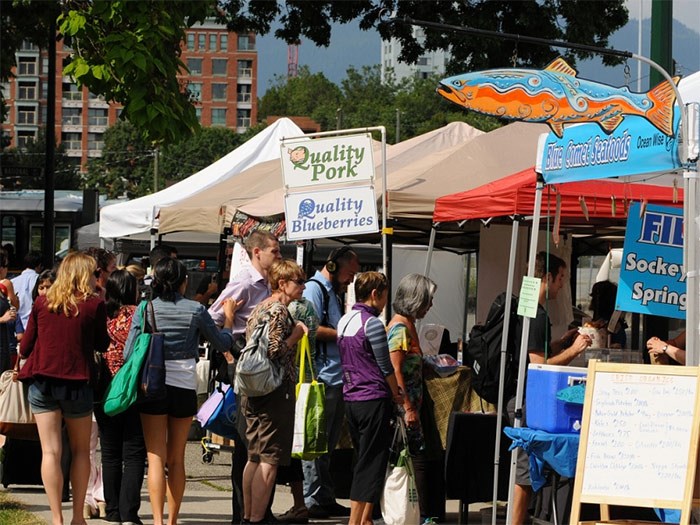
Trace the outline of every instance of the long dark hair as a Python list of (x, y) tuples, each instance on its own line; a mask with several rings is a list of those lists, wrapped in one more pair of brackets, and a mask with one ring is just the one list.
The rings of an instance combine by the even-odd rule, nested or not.
[(105, 288), (106, 293), (105, 297), (106, 305), (106, 310), (108, 317), (113, 318), (118, 312), (121, 307), (125, 305), (133, 305), (137, 304), (137, 299), (138, 281), (134, 276), (124, 269), (114, 270), (108, 279)]
[(187, 277), (187, 271), (185, 267), (179, 260), (169, 257), (165, 257), (156, 264), (154, 270), (154, 277), (152, 285), (154, 295), (165, 301), (174, 302), (182, 284), (184, 283)]
[(36, 300), (39, 294), (39, 287), (41, 283), (47, 280), (52, 284), (56, 281), (56, 273), (54, 269), (49, 269), (47, 270), (43, 270), (39, 275), (36, 281), (31, 294), (33, 302)]

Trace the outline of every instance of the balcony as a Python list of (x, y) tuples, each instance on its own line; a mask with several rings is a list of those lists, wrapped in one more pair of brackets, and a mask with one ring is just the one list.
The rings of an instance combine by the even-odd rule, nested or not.
[(252, 103), (252, 94), (250, 93), (238, 93), (237, 96), (237, 102), (240, 104), (248, 104)]
[(241, 79), (252, 79), (252, 68), (239, 68), (238, 71), (238, 78)]

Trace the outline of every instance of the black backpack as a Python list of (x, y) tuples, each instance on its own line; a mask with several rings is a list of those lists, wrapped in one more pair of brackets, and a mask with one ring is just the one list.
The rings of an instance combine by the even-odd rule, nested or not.
[[(502, 293), (494, 301), (489, 311), (486, 322), (482, 325), (476, 325), (471, 329), (469, 339), (464, 352), (464, 364), (472, 368), (472, 388), (481, 398), (490, 403), (497, 405), (498, 401), (502, 335), (505, 316), (505, 304), (506, 294)], [(518, 351), (521, 334), (521, 320), (517, 313), (518, 302), (517, 297), (513, 296), (511, 304), (510, 321), (506, 355), (504, 386), (504, 401), (508, 400), (516, 393)]]

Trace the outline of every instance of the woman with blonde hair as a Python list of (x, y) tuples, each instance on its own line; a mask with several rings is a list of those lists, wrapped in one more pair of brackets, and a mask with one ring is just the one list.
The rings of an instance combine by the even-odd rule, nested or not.
[(304, 271), (292, 260), (286, 259), (273, 262), (267, 277), (272, 291), (271, 296), (257, 305), (251, 313), (247, 323), (246, 336), (248, 340), (261, 323), (268, 323), (268, 357), (283, 370), (282, 384), (275, 390), (267, 395), (252, 397), (242, 397), (241, 410), (246, 420), (246, 437), (248, 441), (248, 458), (243, 475), (244, 519), (251, 524), (263, 522), (279, 465), (290, 465), (293, 434), (295, 403), (295, 385), (297, 374), (295, 362), (296, 344), (309, 329), (301, 322), (293, 320), (288, 309), (290, 303), (301, 298), (305, 285)]
[(62, 525), (61, 499), (63, 483), (63, 476), (60, 463), (62, 450), (61, 421), (65, 419), (72, 454), (71, 483), (73, 490), (73, 510), (72, 525), (84, 525), (83, 508), (90, 470), (90, 440), (93, 404), (93, 390), (90, 384), (94, 351), (104, 352), (109, 344), (105, 304), (95, 292), (97, 267), (94, 259), (85, 253), (72, 252), (63, 261), (57, 271), (56, 280), (46, 294), (37, 298), (32, 309), (20, 348), (20, 358), (27, 360), (18, 377), (29, 384), (29, 402), (36, 419), (42, 450), (42, 478), (49, 502), (53, 525)]

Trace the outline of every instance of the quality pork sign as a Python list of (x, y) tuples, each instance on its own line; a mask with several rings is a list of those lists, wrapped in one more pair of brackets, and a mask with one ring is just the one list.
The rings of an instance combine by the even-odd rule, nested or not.
[(374, 191), (371, 186), (355, 186), (310, 192), (300, 192), (289, 194), (285, 197), (285, 211), (287, 235), (288, 240), (301, 240), (358, 234), (375, 233), (379, 230), (377, 218), (376, 201)]
[(370, 134), (360, 134), (311, 139), (305, 138), (282, 141), (281, 146), (281, 153), (282, 171), (285, 184), (288, 188), (319, 187), (334, 184), (365, 182), (370, 183), (374, 178), (374, 164), (372, 152), (372, 142)]

